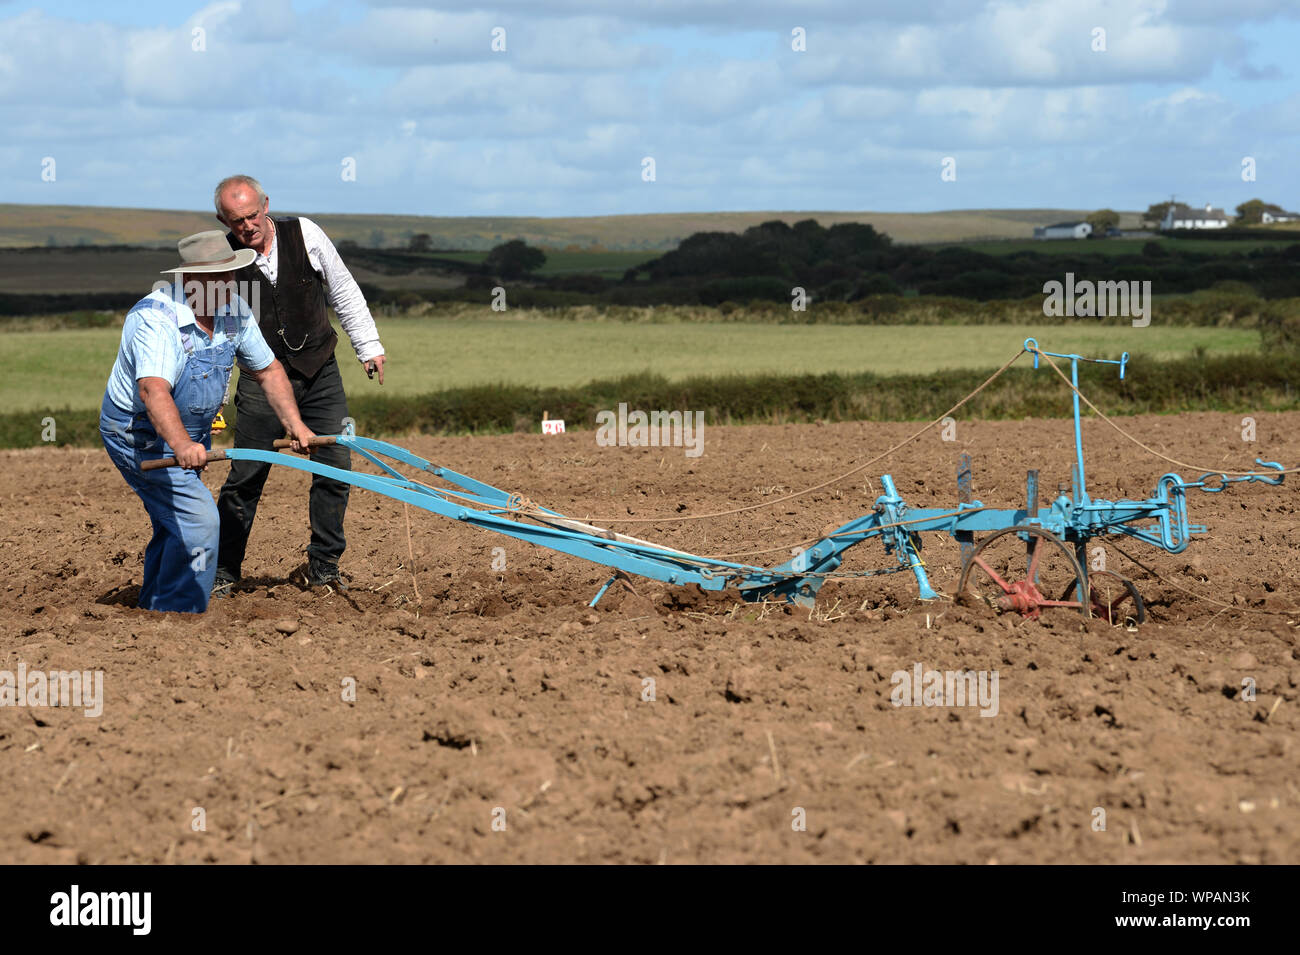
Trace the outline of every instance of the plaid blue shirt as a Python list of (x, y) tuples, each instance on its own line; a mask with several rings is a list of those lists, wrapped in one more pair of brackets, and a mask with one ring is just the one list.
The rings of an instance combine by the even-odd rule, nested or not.
[(234, 335), (236, 356), (241, 366), (257, 372), (274, 362), (274, 355), (265, 341), (250, 308), (243, 299), (236, 296), (216, 313), (212, 337), (201, 328), (180, 287), (170, 284), (163, 288), (157, 288), (133, 307), (126, 316), (119, 351), (107, 385), (107, 395), (120, 410), (143, 414), (145, 406), (138, 393), (137, 380), (147, 377), (164, 378), (174, 389), (190, 351), (201, 350), (227, 342), (226, 316), (233, 316), (238, 330)]

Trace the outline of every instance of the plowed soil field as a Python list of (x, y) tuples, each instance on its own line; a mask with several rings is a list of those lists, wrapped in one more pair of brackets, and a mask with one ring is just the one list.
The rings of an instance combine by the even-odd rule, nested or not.
[[(142, 506), (99, 448), (0, 453), (0, 669), (103, 671), (103, 714), (64, 707), (0, 707), (0, 850), (9, 862), (1046, 863), (1300, 863), (1300, 521), (1296, 481), (1189, 493), (1191, 521), (1211, 529), (1176, 556), (1132, 540), (1100, 541), (1108, 568), (1133, 578), (1148, 604), (1141, 627), (1049, 610), (1037, 621), (945, 601), (917, 602), (911, 574), (827, 582), (813, 611), (633, 579), (589, 609), (605, 568), (468, 527), (355, 488), (347, 518), (346, 593), (300, 587), (307, 536), (307, 475), (277, 468), (268, 483), (239, 590), (201, 616), (151, 613), (134, 608), (150, 526)], [(915, 431), (916, 424), (707, 427), (700, 458), (676, 448), (597, 447), (593, 433), (402, 440), (426, 458), (575, 516), (689, 515), (771, 500), (838, 475)], [(627, 532), (709, 555), (781, 547), (755, 562), (782, 563), (794, 543), (871, 509), (886, 470), (912, 506), (953, 506), (958, 454), (974, 456), (974, 496), (989, 506), (1023, 508), (1026, 467), (1040, 469), (1044, 500), (1069, 478), (1073, 440), (1068, 420), (958, 424), (955, 442), (933, 432), (847, 482), (782, 504), (700, 523), (621, 526)], [(1255, 443), (1243, 442), (1240, 415), (1124, 418), (1147, 444), (1183, 461), (1240, 469), (1256, 458), (1300, 464), (1300, 415), (1259, 415)], [(1086, 425), (1090, 490), (1095, 498), (1145, 498), (1172, 468), (1092, 421)], [(893, 706), (894, 673), (921, 670), (997, 672), (997, 707)], [(930, 534), (923, 553), (936, 588), (951, 592), (961, 566), (956, 542)], [(844, 570), (891, 567), (895, 560), (873, 541), (851, 551)], [(204, 478), (216, 490), (226, 466), (213, 463)]]

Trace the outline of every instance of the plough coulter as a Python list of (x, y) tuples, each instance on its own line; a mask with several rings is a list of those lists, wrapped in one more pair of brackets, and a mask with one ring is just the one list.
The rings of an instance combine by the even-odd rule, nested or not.
[[(327, 476), (469, 525), (589, 560), (615, 571), (589, 602), (594, 607), (621, 573), (710, 590), (733, 588), (747, 601), (780, 599), (811, 607), (824, 581), (911, 571), (924, 601), (944, 597), (931, 584), (921, 557), (923, 533), (944, 532), (961, 544), (962, 568), (952, 596), (965, 594), (996, 610), (1036, 619), (1045, 608), (1057, 608), (1111, 620), (1144, 620), (1143, 601), (1132, 581), (1111, 571), (1089, 568), (1088, 544), (1108, 534), (1131, 537), (1173, 554), (1184, 551), (1192, 537), (1207, 533), (1207, 527), (1189, 523), (1186, 494), (1190, 488), (1217, 494), (1233, 482), (1282, 483), (1287, 472), (1280, 463), (1255, 460), (1261, 472), (1208, 472), (1191, 481), (1171, 472), (1159, 476), (1150, 499), (1113, 501), (1090, 497), (1087, 488), (1080, 417), (1079, 362), (1115, 365), (1122, 380), (1129, 355), (1113, 360), (1041, 351), (1033, 338), (1023, 342), (1037, 369), (1042, 357), (1064, 378), (1053, 357), (1070, 361), (1075, 449), (1071, 483), (1059, 485), (1055, 496), (1041, 505), (1037, 470), (1027, 471), (1024, 508), (996, 509), (971, 498), (970, 455), (961, 455), (957, 478), (959, 500), (951, 509), (910, 507), (898, 494), (891, 474), (881, 475), (882, 491), (871, 512), (841, 525), (778, 566), (768, 567), (687, 553), (573, 518), (429, 461), (391, 443), (349, 434), (321, 437), (316, 441), (343, 445), (376, 466), (381, 474), (342, 470), (278, 452), (238, 448), (212, 453), (209, 459), (259, 460)], [(881, 569), (852, 572), (839, 571), (847, 551), (877, 537), (893, 562)], [(635, 519), (644, 523), (669, 523), (677, 517)], [(171, 459), (145, 462), (149, 468), (175, 464)], [(420, 479), (401, 472), (394, 464), (416, 472)]]

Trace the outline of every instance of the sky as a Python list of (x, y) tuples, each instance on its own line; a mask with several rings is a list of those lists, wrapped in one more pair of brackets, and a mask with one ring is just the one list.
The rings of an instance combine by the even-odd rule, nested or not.
[(1300, 209), (1300, 0), (889, 0), (747, 0), (499, 0), (495, 3), (379, 0), (256, 0), (27, 3), (0, 1), (0, 202), (207, 210), (218, 179), (239, 172), (261, 179), (276, 209), (308, 212), (567, 216), (704, 211), (928, 211), (981, 208), (1144, 209), (1168, 197), (1230, 210), (1250, 197)]

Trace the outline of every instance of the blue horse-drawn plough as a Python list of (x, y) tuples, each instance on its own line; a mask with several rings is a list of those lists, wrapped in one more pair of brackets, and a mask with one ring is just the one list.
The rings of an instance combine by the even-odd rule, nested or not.
[[(1214, 493), (1237, 481), (1280, 485), (1288, 472), (1280, 463), (1255, 460), (1264, 472), (1209, 472), (1191, 482), (1172, 472), (1160, 476), (1150, 499), (1113, 501), (1094, 498), (1088, 494), (1080, 419), (1079, 362), (1087, 361), (1116, 365), (1123, 379), (1128, 355), (1114, 361), (1041, 351), (1033, 338), (1023, 344), (1038, 369), (1040, 358), (1061, 358), (1071, 363), (1075, 451), (1072, 481), (1040, 506), (1037, 470), (1028, 470), (1024, 508), (995, 509), (970, 498), (970, 457), (963, 454), (958, 473), (959, 503), (948, 509), (910, 507), (898, 494), (892, 477), (886, 473), (872, 511), (825, 534), (785, 562), (772, 568), (692, 554), (587, 523), (431, 462), (397, 445), (348, 433), (316, 439), (345, 446), (377, 467), (381, 473), (340, 470), (281, 452), (235, 448), (209, 457), (264, 461), (327, 476), (460, 522), (608, 566), (615, 572), (590, 601), (594, 607), (621, 572), (678, 585), (694, 584), (707, 591), (732, 587), (746, 600), (780, 599), (811, 607), (825, 580), (911, 571), (921, 599), (940, 599), (921, 558), (921, 533), (943, 532), (961, 545), (962, 569), (952, 595), (967, 594), (998, 610), (1036, 618), (1045, 607), (1142, 622), (1142, 599), (1131, 581), (1088, 560), (1088, 542), (1108, 534), (1132, 537), (1174, 554), (1184, 550), (1193, 536), (1207, 533), (1207, 527), (1188, 523), (1186, 492), (1192, 488)], [(880, 538), (893, 564), (880, 570), (845, 572), (839, 569), (848, 550), (872, 538)], [(437, 487), (397, 470), (397, 464), (446, 485)]]

